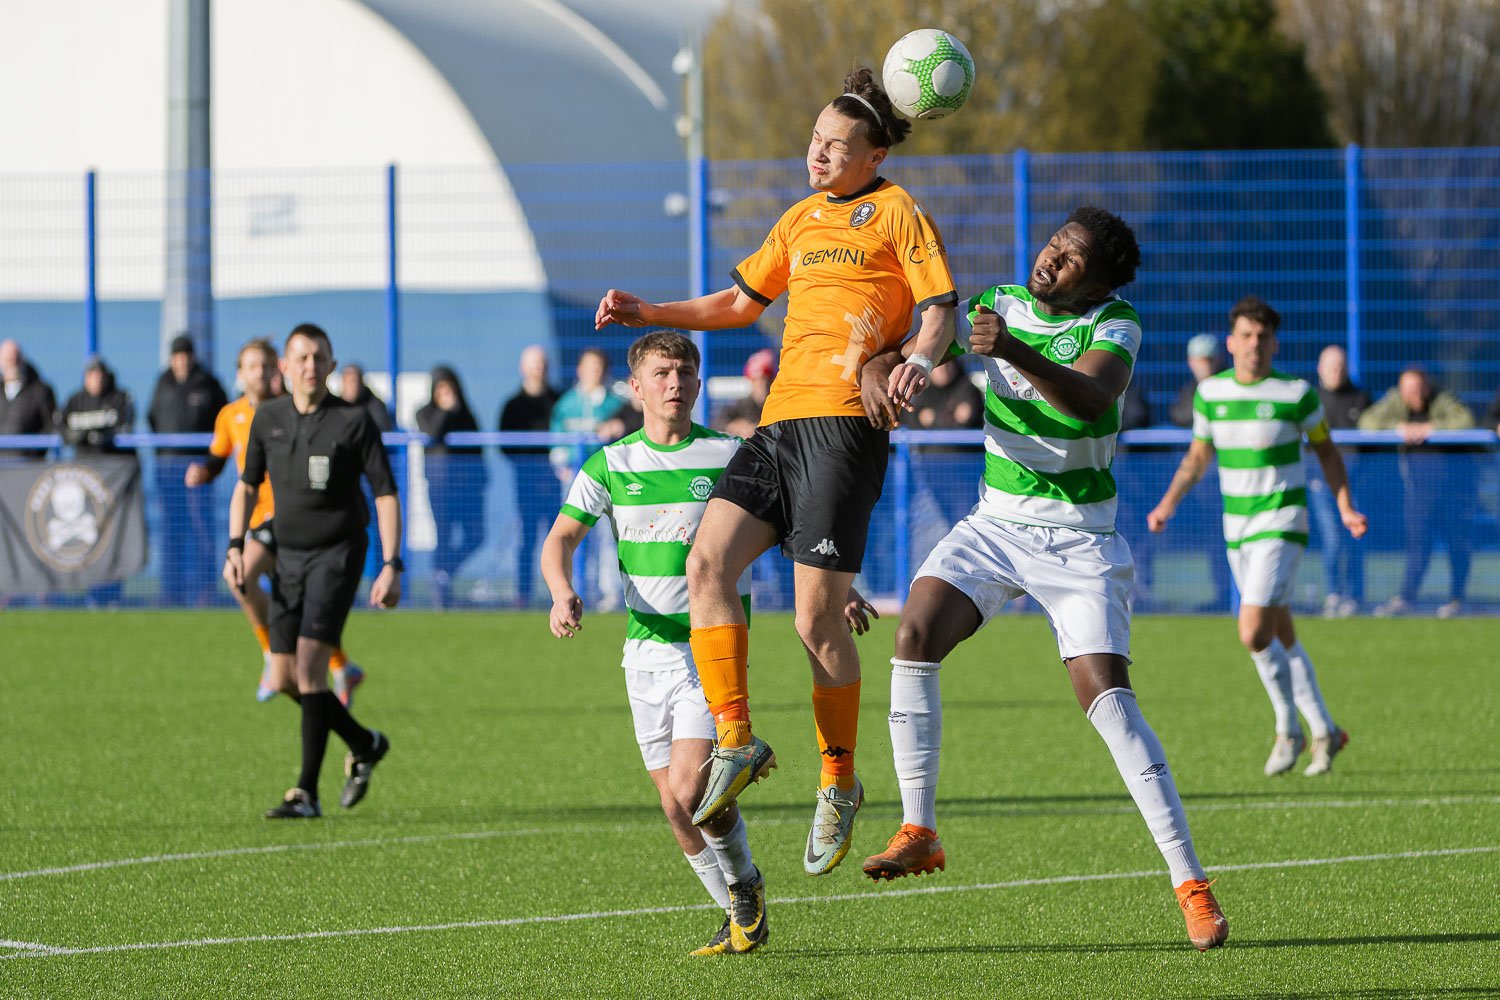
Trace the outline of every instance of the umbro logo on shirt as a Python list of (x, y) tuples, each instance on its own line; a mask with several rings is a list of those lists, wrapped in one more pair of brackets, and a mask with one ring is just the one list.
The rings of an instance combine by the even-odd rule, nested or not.
[(1226, 417), (1228, 413), (1228, 406), (1220, 405), (1215, 407), (1215, 415), (1218, 417)]
[(811, 548), (812, 553), (823, 555), (831, 555), (838, 558), (840, 554), (832, 539), (824, 538), (816, 545)]
[(634, 497), (639, 496), (642, 492), (644, 488), (642, 484), (633, 482), (626, 485), (626, 491), (629, 496)]

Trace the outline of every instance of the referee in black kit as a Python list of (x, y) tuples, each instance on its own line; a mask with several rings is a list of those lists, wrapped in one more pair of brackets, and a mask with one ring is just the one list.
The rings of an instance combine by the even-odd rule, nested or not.
[(223, 575), (233, 588), (244, 587), (243, 545), (248, 519), (262, 482), (269, 477), (276, 501), (273, 550), (276, 554), (269, 627), (275, 684), (301, 704), (302, 773), (281, 804), (265, 812), (266, 819), (319, 818), (318, 780), (330, 729), (349, 746), (341, 805), (348, 809), (365, 797), (374, 768), (391, 746), (385, 735), (358, 724), (327, 686), (329, 662), (355, 598), (366, 554), (368, 513), (358, 482), (361, 472), (368, 478), (375, 500), (384, 564), (370, 591), (370, 602), (375, 607), (395, 608), (401, 594), (401, 534), (399, 498), (379, 432), (366, 411), (329, 394), (326, 382), (335, 364), (328, 334), (313, 324), (301, 324), (290, 333), (279, 365), (289, 394), (258, 405), (247, 442), (243, 474), (231, 500), (229, 545)]

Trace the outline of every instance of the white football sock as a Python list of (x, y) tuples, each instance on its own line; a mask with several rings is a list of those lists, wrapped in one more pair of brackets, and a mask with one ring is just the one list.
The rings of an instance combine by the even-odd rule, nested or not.
[(1111, 688), (1098, 696), (1087, 711), (1087, 717), (1104, 740), (1126, 785), (1167, 864), (1174, 887), (1190, 879), (1204, 879), (1205, 874), (1196, 856), (1184, 809), (1159, 740), (1140, 712), (1134, 692), (1126, 688)]
[(1314, 667), (1305, 649), (1299, 639), (1288, 651), (1288, 655), (1294, 699), (1297, 708), (1307, 723), (1312, 739), (1326, 738), (1336, 727), (1319, 688)]
[(753, 879), (758, 872), (753, 862), (745, 823), (741, 815), (733, 827), (722, 836), (717, 836), (706, 830), (700, 830), (705, 841), (717, 856), (717, 863), (726, 881), (731, 884), (739, 884)]
[(1280, 736), (1298, 737), (1302, 734), (1301, 726), (1295, 710), (1291, 671), (1286, 650), (1278, 638), (1273, 638), (1269, 646), (1259, 652), (1252, 651), (1250, 655), (1273, 707), (1276, 733)]
[(938, 781), (942, 723), (942, 711), (939, 684), (940, 663), (892, 659), (891, 690), (891, 709), (888, 721), (895, 767), (903, 805), (903, 821), (936, 830), (935, 791)]
[(720, 867), (716, 852), (710, 847), (705, 847), (698, 855), (685, 855), (691, 867), (715, 902), (727, 912), (730, 905), (730, 899), (725, 877)]

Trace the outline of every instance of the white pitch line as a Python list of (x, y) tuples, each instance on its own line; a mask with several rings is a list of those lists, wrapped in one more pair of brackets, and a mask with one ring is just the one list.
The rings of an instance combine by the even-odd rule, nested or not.
[[(226, 945), (298, 941), (411, 933), (424, 933), (655, 915), (718, 909), (713, 903), (560, 914), (372, 928), (315, 931), (291, 934), (263, 935), (132, 943), (78, 948), (50, 947), (46, 950), (0, 956), (0, 961), (150, 950), (182, 949)], [(771, 904), (788, 905), (862, 900), (869, 901), (904, 897), (1163, 876), (1164, 872), (1157, 870), (1116, 873), (1095, 873), (962, 885), (927, 886), (918, 888), (770, 899)], [(1225, 872), (1474, 855), (1500, 852), (1500, 846), (1476, 847), (1397, 852), (1315, 859), (1298, 859), (1213, 866), (1208, 871)]]
[(57, 950), (52, 946), (38, 943), (0, 939), (0, 948), (13, 949), (26, 952), (34, 952), (47, 953)]
[[(268, 845), (197, 852), (182, 852), (100, 861), (4, 873), (0, 873), (0, 882), (38, 877), (73, 874), (133, 866), (295, 852), (333, 850), (350, 848), (533, 836), (551, 836), (571, 832), (593, 834), (657, 828), (659, 820), (604, 825), (588, 824), (508, 830), (489, 830), (297, 844)], [(1190, 813), (1214, 811), (1378, 808), (1500, 804), (1500, 796), (1453, 796), (1445, 797), (1326, 800), (1291, 800), (1267, 802), (1186, 803)], [(1060, 813), (1091, 815), (1134, 814), (1138, 809), (1128, 802), (1117, 807), (1054, 807), (1043, 810), (1048, 816)], [(756, 826), (803, 824), (805, 820), (789, 818), (756, 819)], [(1031, 811), (1031, 807), (1015, 807), (982, 814), (979, 818)]]

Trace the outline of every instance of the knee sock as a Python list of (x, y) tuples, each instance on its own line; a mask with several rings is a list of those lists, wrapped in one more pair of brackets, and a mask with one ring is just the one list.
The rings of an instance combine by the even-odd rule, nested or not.
[(691, 867), (715, 903), (727, 911), (730, 905), (730, 900), (726, 882), (714, 850), (706, 846), (696, 855), (685, 855)]
[(270, 652), (269, 633), (267, 626), (256, 625), (252, 626), (252, 630), (261, 649), (263, 654)]
[(1312, 738), (1319, 739), (1327, 737), (1336, 727), (1320, 691), (1314, 667), (1302, 644), (1299, 640), (1287, 651), (1294, 699), (1298, 710), (1306, 721)]
[(757, 871), (753, 861), (745, 823), (741, 815), (730, 830), (721, 836), (713, 834), (707, 830), (701, 830), (704, 840), (717, 856), (717, 862), (728, 884), (739, 884), (752, 880)]
[(330, 653), (329, 668), (333, 671), (338, 671), (343, 669), (346, 665), (348, 661), (346, 656), (341, 648), (336, 648)]
[(813, 686), (812, 702), (821, 759), (820, 789), (834, 783), (843, 791), (853, 790), (855, 778), (854, 752), (856, 747), (861, 682), (856, 681), (852, 684), (838, 687)]
[(939, 686), (940, 663), (892, 659), (891, 692), (891, 709), (888, 722), (895, 766), (903, 807), (903, 822), (936, 831), (935, 792), (938, 781), (942, 726), (942, 709)]
[(1252, 651), (1251, 656), (1272, 705), (1275, 717), (1275, 731), (1280, 736), (1298, 737), (1302, 734), (1301, 726), (1294, 708), (1294, 699), (1290, 666), (1286, 650), (1278, 638), (1273, 638), (1269, 646), (1258, 652)]
[(316, 801), (318, 797), (319, 776), (326, 750), (329, 726), (322, 701), (313, 694), (304, 694), (301, 699), (301, 728), (302, 750), (301, 768), (297, 786), (305, 791)]
[(324, 691), (302, 694), (304, 707), (309, 701), (317, 702), (329, 729), (336, 733), (356, 755), (368, 753), (374, 746), (374, 736), (372, 732), (359, 724), (331, 691)]
[(741, 623), (691, 629), (690, 643), (698, 675), (710, 710), (714, 717), (717, 737), (720, 743), (727, 746), (742, 746), (750, 741), (751, 733), (748, 703), (748, 627)]
[(1159, 740), (1140, 712), (1134, 692), (1125, 688), (1111, 688), (1098, 696), (1087, 711), (1087, 716), (1106, 743), (1120, 773), (1168, 866), (1174, 887), (1190, 879), (1203, 879), (1205, 875), (1195, 853), (1183, 806)]

